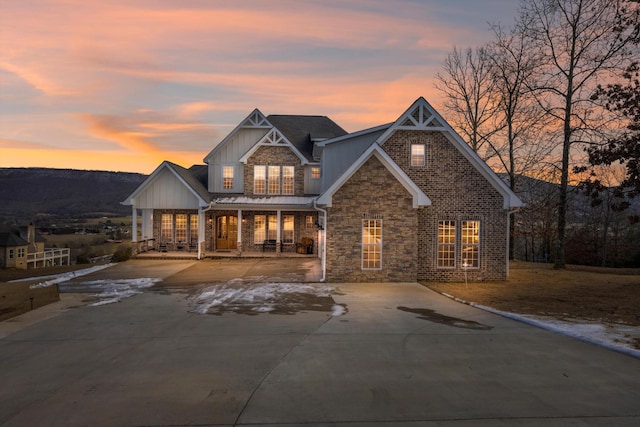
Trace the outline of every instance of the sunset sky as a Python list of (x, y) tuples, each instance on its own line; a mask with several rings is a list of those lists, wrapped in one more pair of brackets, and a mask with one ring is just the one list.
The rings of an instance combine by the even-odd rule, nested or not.
[(511, 24), (517, 12), (518, 0), (333, 0), (313, 1), (119, 0), (99, 1), (77, 0), (0, 0), (0, 167), (45, 167), (104, 170), (149, 173), (165, 158), (186, 167), (199, 162), (234, 127), (256, 107), (267, 114), (302, 114), (327, 115), (350, 132), (395, 120), (417, 98), (422, 95), (438, 109), (441, 101), (432, 83), (447, 53), (455, 46), (472, 47), (492, 39), (487, 22)]

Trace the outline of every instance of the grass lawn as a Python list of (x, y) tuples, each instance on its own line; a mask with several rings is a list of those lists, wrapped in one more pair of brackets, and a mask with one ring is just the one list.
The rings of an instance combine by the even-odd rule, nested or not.
[(425, 282), (424, 285), (439, 292), (448, 294), (466, 301), (488, 306), (499, 310), (521, 314), (549, 316), (562, 320), (584, 320), (640, 326), (640, 269), (620, 269), (578, 266), (568, 266), (566, 270), (554, 270), (550, 264), (536, 264), (514, 261), (510, 265), (510, 275), (507, 282), (452, 283)]

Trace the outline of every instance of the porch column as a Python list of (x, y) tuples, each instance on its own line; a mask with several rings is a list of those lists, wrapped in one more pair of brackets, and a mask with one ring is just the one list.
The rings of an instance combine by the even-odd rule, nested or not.
[(199, 209), (198, 214), (198, 248), (197, 259), (202, 259), (204, 254), (204, 250), (203, 250), (205, 239), (205, 213), (203, 209)]
[(153, 223), (152, 219), (153, 211), (152, 209), (141, 209), (141, 223), (142, 221), (141, 233), (142, 239), (144, 246), (141, 250), (146, 251), (151, 247), (153, 247), (153, 243), (147, 240), (154, 238), (153, 231)]
[(133, 204), (132, 207), (132, 237), (131, 235), (132, 241), (132, 249), (134, 254), (138, 253), (139, 252), (137, 235), (137, 210), (135, 204)]
[(238, 226), (237, 227), (237, 249), (238, 253), (242, 253), (242, 210), (238, 208), (237, 222)]
[(277, 210), (277, 217), (276, 238), (276, 255), (280, 254), (281, 252), (281, 210)]

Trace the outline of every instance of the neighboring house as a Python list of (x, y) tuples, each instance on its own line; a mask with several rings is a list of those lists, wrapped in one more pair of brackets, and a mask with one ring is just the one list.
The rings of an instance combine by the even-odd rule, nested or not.
[(28, 254), (31, 254), (44, 251), (44, 247), (45, 239), (37, 233), (33, 224), (28, 224), (30, 225), (17, 228), (3, 227), (0, 231), (0, 267), (5, 268), (13, 268), (26, 269), (28, 266)]
[[(185, 169), (165, 160), (123, 203), (133, 206), (134, 246), (137, 250), (194, 250), (200, 259), (213, 251), (253, 252), (270, 249), (282, 253), (299, 251), (300, 243), (314, 241), (310, 250), (322, 257), (323, 279), (331, 281), (358, 281), (475, 280), (503, 280), (508, 273), (509, 212), (522, 206), (522, 202), (468, 146), (424, 98), (419, 98), (395, 122), (349, 134), (325, 116), (263, 115), (257, 108), (205, 157), (204, 164)], [(142, 217), (141, 239), (137, 237), (137, 215)]]

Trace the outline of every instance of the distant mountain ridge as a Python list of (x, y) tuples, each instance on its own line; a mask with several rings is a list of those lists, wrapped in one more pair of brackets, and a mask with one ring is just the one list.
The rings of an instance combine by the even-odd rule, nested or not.
[(137, 173), (45, 168), (0, 168), (0, 217), (21, 222), (34, 219), (40, 215), (51, 215), (63, 217), (87, 217), (93, 214), (106, 215), (129, 215), (131, 211), (130, 207), (121, 205), (122, 201), (130, 194), (146, 179), (147, 175)]

